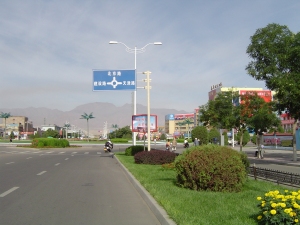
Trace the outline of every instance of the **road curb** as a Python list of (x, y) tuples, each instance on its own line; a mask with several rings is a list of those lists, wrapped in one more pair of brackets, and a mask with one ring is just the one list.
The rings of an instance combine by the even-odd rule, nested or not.
[(158, 220), (162, 225), (176, 225), (176, 223), (171, 219), (167, 213), (156, 201), (149, 193), (140, 183), (139, 181), (135, 179), (135, 178), (130, 172), (119, 160), (116, 155), (116, 157), (113, 158), (115, 158), (123, 170), (130, 181), (143, 199), (151, 210)]

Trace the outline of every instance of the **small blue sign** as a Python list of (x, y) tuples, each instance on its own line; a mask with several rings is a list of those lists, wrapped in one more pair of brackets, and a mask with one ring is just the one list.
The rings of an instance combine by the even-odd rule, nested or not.
[(135, 70), (102, 70), (94, 70), (93, 73), (93, 91), (115, 90), (128, 90), (132, 91), (136, 90), (136, 74)]

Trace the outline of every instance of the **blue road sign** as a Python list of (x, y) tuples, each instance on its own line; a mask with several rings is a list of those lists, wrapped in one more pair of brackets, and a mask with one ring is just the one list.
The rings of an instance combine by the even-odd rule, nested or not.
[(136, 75), (135, 70), (102, 70), (94, 70), (93, 73), (93, 91), (115, 90), (128, 90), (132, 91), (136, 90)]

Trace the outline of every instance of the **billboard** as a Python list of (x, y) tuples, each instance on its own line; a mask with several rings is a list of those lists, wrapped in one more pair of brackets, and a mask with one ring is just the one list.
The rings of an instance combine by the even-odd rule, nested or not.
[(265, 102), (271, 102), (272, 100), (272, 94), (270, 90), (240, 90), (239, 93), (239, 95), (253, 94), (257, 93), (258, 96), (264, 99)]
[(93, 70), (93, 91), (97, 91), (116, 90), (126, 90), (135, 91), (136, 89), (136, 71), (134, 70)]
[(175, 120), (181, 120), (190, 118), (194, 119), (194, 113), (190, 113), (192, 114), (175, 114), (174, 116)]
[[(132, 118), (132, 132), (147, 132), (148, 127), (147, 124), (147, 114), (140, 114), (136, 115), (133, 115)], [(155, 132), (158, 130), (157, 121), (157, 115), (150, 114), (150, 130), (151, 132)]]

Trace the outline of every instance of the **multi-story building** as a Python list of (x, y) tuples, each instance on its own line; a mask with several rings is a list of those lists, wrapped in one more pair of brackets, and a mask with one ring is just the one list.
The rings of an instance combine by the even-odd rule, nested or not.
[[(261, 88), (255, 88), (235, 87), (222, 87), (222, 83), (219, 84), (213, 86), (212, 85), (211, 90), (208, 94), (209, 98), (209, 100), (214, 100), (218, 93), (223, 92), (233, 91), (234, 92), (238, 92), (239, 95), (244, 95), (248, 92), (253, 93), (257, 93), (257, 95), (264, 99), (267, 103), (273, 100), (273, 96), (276, 92), (269, 90), (264, 90)], [(292, 128), (294, 121), (287, 113), (284, 113), (280, 115), (281, 124), (285, 132), (288, 131), (292, 130)], [(241, 100), (239, 99), (233, 99), (233, 103), (235, 104), (239, 104)]]
[(22, 116), (12, 116), (8, 118), (6, 118), (6, 128), (5, 125), (4, 119), (2, 119), (2, 123), (0, 126), (2, 129), (3, 131), (5, 127), (6, 135), (10, 135), (12, 131), (14, 133), (15, 137), (21, 138), (30, 134), (33, 134), (34, 130), (33, 126), (32, 121), (28, 121), (28, 117)]
[(191, 131), (195, 126), (195, 121), (197, 121), (195, 115), (195, 113), (191, 113), (189, 114), (169, 114), (165, 116), (165, 133), (171, 135), (169, 136), (174, 136), (179, 137), (177, 136), (183, 135), (186, 137), (191, 137), (190, 133)]

